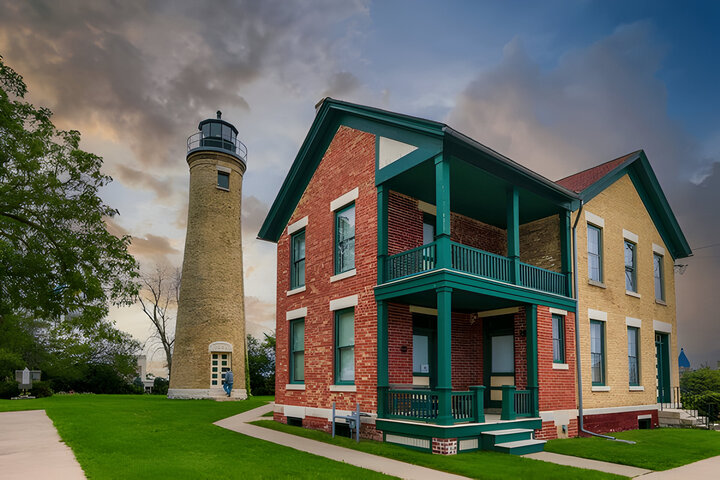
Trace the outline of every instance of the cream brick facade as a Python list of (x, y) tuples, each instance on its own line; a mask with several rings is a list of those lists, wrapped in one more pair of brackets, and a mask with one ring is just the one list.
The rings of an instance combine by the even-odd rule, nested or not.
[[(245, 361), (245, 333), (241, 220), (242, 179), (246, 166), (233, 156), (214, 151), (197, 151), (188, 157), (190, 172), (190, 187), (187, 230), (172, 371), (168, 396), (172, 398), (206, 398), (223, 396), (222, 385), (211, 386), (211, 344), (216, 344), (215, 351), (225, 353), (231, 348), (231, 366), (234, 376), (233, 397), (246, 398)], [(229, 190), (222, 189), (217, 186), (218, 170), (229, 173)]]
[[(675, 290), (673, 260), (631, 180), (626, 174), (587, 203), (579, 214), (574, 211), (573, 222), (580, 213), (577, 232), (579, 302), (578, 307), (582, 370), (583, 400), (585, 408), (655, 405), (657, 400), (654, 320), (672, 325), (670, 336), (670, 376), (672, 388), (679, 384), (677, 364), (677, 336)], [(590, 353), (590, 326), (589, 309), (606, 313), (605, 338), (606, 384), (610, 391), (592, 391)], [(598, 216), (605, 222), (602, 228), (602, 266), (604, 286), (598, 286), (589, 281), (588, 270), (587, 223), (598, 223)], [(627, 317), (640, 320), (640, 384), (644, 390), (631, 389), (629, 385)], [(629, 295), (625, 289), (624, 244), (624, 230), (638, 236), (636, 258), (638, 296)], [(663, 260), (665, 302), (656, 302), (654, 288), (653, 263), (653, 243), (665, 249)], [(595, 221), (588, 222), (587, 217)]]

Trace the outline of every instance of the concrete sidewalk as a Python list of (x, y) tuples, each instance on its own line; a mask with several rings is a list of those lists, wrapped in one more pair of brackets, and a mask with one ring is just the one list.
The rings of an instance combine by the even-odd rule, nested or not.
[(69, 480), (82, 479), (86, 478), (84, 473), (70, 448), (62, 442), (60, 437), (52, 422), (43, 410), (30, 410), (32, 411), (0, 412), (0, 475), (4, 480), (37, 479), (47, 478), (52, 479), (60, 478)]
[(681, 479), (704, 480), (712, 480), (720, 478), (720, 455), (695, 462), (687, 465), (664, 471), (653, 472), (641, 477), (640, 480), (672, 480)]
[(405, 479), (436, 480), (466, 479), (467, 477), (452, 474), (386, 458), (293, 435), (253, 425), (246, 423), (261, 419), (262, 414), (272, 411), (274, 405), (270, 404), (215, 422), (215, 425), (250, 436), (330, 459)]
[(568, 466), (602, 471), (608, 473), (621, 475), (629, 477), (635, 477), (653, 472), (650, 470), (630, 466), (589, 459), (543, 451), (535, 453), (524, 455), (524, 457), (553, 463)]

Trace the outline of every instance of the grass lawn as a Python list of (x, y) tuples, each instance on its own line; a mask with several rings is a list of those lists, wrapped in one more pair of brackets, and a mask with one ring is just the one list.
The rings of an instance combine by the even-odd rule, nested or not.
[(252, 422), (256, 425), (304, 437), (406, 462), (473, 478), (484, 479), (531, 479), (535, 480), (546, 479), (581, 479), (585, 480), (604, 479), (622, 479), (627, 477), (608, 474), (602, 472), (563, 466), (501, 453), (484, 451), (470, 452), (452, 456), (434, 455), (390, 444), (361, 439), (360, 444), (346, 437), (337, 437), (333, 439), (328, 433), (283, 424), (270, 420)]
[(661, 428), (649, 430), (634, 430), (612, 434), (618, 438), (636, 441), (634, 445), (594, 437), (553, 440), (546, 444), (546, 451), (617, 463), (655, 470), (665, 470), (680, 466), (720, 454), (720, 432), (704, 430)]
[[(378, 473), (341, 463), (249, 437), (212, 425), (216, 421), (259, 406), (273, 399), (269, 397), (255, 397), (243, 402), (217, 402), (209, 400), (167, 400), (164, 396), (141, 395), (69, 395), (25, 401), (0, 400), (0, 411), (44, 409), (53, 421), (63, 440), (71, 447), (87, 476), (92, 479), (143, 479), (166, 478), (178, 479), (231, 478), (390, 478)], [(42, 462), (42, 453), (37, 458)]]

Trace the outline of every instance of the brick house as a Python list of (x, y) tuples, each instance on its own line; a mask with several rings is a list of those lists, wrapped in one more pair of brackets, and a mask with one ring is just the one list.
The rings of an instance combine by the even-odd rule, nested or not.
[[(441, 123), (326, 98), (318, 105), (316, 118), (257, 237), (277, 243), (276, 420), (328, 430), (333, 401), (339, 410), (350, 411), (359, 403), (362, 411), (370, 413), (360, 432), (367, 437), (443, 454), (481, 449), (525, 453), (542, 449), (543, 439), (578, 435), (581, 407), (585, 427), (605, 432), (657, 423), (657, 405), (678, 382), (677, 371), (664, 361), (677, 351), (672, 259), (688, 256), (691, 252), (642, 150), (554, 183)], [(580, 343), (580, 382), (577, 374), (576, 337)], [(577, 255), (573, 255), (573, 234), (577, 237)]]

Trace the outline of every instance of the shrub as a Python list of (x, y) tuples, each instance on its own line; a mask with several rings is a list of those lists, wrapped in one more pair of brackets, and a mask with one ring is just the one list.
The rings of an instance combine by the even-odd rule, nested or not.
[(168, 394), (169, 382), (167, 379), (160, 377), (156, 377), (154, 380), (153, 389), (152, 393), (159, 395), (164, 395)]
[(699, 415), (709, 417), (710, 422), (714, 423), (719, 420), (720, 406), (720, 393), (714, 392), (707, 392), (702, 394), (692, 395), (686, 395), (682, 396), (683, 406), (686, 409), (697, 410)]
[(7, 379), (10, 380), (14, 380), (15, 376), (15, 370), (21, 370), (25, 367), (25, 363), (19, 354), (0, 348), (0, 381)]
[(20, 391), (17, 383), (13, 380), (4, 380), (0, 379), (0, 398), (4, 399), (8, 399), (19, 395)]
[(37, 381), (33, 382), (31, 392), (30, 390), (31, 395), (40, 398), (45, 397), (49, 397), (53, 395), (53, 391), (51, 388), (49, 381)]

